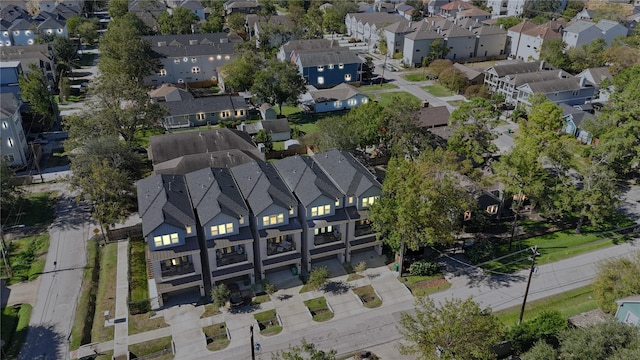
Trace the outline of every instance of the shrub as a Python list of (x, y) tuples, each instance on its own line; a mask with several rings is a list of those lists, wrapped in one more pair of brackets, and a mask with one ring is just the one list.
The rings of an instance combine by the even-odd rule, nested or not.
[(479, 263), (495, 258), (496, 250), (496, 246), (492, 242), (488, 241), (482, 241), (476, 243), (465, 251), (465, 253), (472, 263)]
[(365, 271), (367, 269), (367, 265), (366, 261), (361, 261), (355, 266), (354, 270), (357, 274), (358, 273)]
[(548, 343), (557, 345), (558, 341), (557, 337), (559, 333), (567, 327), (567, 322), (558, 311), (544, 311), (533, 320), (514, 327), (509, 331), (508, 337), (512, 343), (512, 347), (519, 352), (523, 352), (529, 350), (533, 344), (542, 340)]
[(329, 274), (327, 267), (319, 267), (312, 270), (309, 277), (307, 284), (311, 289), (316, 290), (322, 287), (327, 281)]
[(414, 276), (430, 276), (439, 273), (440, 271), (438, 264), (432, 261), (421, 260), (423, 261), (417, 261), (411, 264), (409, 268), (409, 273)]
[(263, 280), (263, 287), (265, 292), (269, 295), (270, 295), (276, 292), (277, 290), (277, 286), (267, 280)]
[(554, 347), (550, 345), (544, 341), (539, 341), (527, 352), (522, 355), (521, 358), (523, 360), (551, 360), (557, 358), (557, 352)]
[(144, 300), (130, 301), (128, 303), (129, 310), (132, 315), (141, 314), (149, 312), (151, 309), (150, 301), (147, 299)]
[(224, 283), (220, 283), (211, 289), (211, 296), (214, 306), (221, 307), (225, 306), (230, 297), (231, 294), (229, 289)]

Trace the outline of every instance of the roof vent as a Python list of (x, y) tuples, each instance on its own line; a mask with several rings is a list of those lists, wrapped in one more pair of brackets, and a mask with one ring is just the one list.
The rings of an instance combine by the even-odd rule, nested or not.
[(165, 41), (159, 41), (157, 44), (158, 48), (159, 47), (167, 46), (167, 42)]
[(198, 45), (198, 40), (192, 39), (190, 40), (189, 41), (189, 45)]

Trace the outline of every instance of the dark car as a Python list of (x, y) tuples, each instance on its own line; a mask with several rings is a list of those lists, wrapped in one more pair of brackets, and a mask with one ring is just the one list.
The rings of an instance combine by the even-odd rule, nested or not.
[(238, 284), (234, 283), (232, 283), (227, 286), (230, 291), (230, 303), (231, 307), (238, 307), (243, 305), (244, 303), (244, 298)]

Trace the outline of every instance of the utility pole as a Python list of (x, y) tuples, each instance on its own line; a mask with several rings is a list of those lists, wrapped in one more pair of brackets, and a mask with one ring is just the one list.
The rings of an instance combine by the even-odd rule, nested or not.
[[(34, 143), (32, 142), (30, 143), (33, 156), (34, 166), (35, 164), (36, 169), (37, 169), (41, 179), (41, 183), (45, 183), (44, 182), (42, 171), (39, 164), (40, 158), (36, 152), (34, 147)], [(42, 153), (41, 151), (40, 154)]]
[(251, 325), (250, 328), (251, 349), (251, 359), (254, 360), (255, 360), (255, 353), (254, 338), (253, 329), (253, 325)]
[(517, 324), (518, 326), (521, 324), (523, 317), (527, 299), (531, 281), (533, 273), (534, 273), (535, 269), (535, 261), (536, 257), (540, 255), (537, 251), (537, 246), (534, 246), (532, 249), (533, 254), (531, 258), (531, 266), (527, 284), (521, 309), (519, 316), (519, 319)]
[(384, 61), (383, 68), (381, 76), (380, 86), (382, 87), (382, 86), (384, 82), (384, 75), (386, 67), (387, 61), (387, 54), (385, 51), (385, 56)]
[[(518, 194), (517, 197), (517, 203), (516, 208), (514, 214), (514, 220), (513, 220), (511, 236), (509, 242), (509, 251), (511, 251), (512, 243), (514, 239), (516, 230), (517, 228), (517, 222), (521, 204), (523, 200), (524, 196), (523, 194), (522, 196), (522, 188), (521, 186)], [(514, 195), (514, 200), (516, 200), (516, 195)]]

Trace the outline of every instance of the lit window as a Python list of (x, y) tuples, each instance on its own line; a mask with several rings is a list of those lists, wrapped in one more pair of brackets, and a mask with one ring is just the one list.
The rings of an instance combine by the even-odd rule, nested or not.
[(6, 31), (4, 31), (3, 34), (4, 37), (8, 37), (9, 35), (10, 34)]
[(159, 76), (166, 76), (167, 74), (167, 73), (166, 69), (160, 69), (159, 74)]
[(349, 105), (352, 106), (356, 105), (357, 101), (356, 99), (349, 99), (348, 102)]
[(229, 55), (225, 55), (225, 60), (230, 60), (230, 56)]
[(223, 224), (219, 225), (211, 226), (210, 231), (211, 229), (211, 235), (214, 236), (222, 235), (232, 233), (233, 231), (233, 223), (226, 223), (228, 224)]
[(367, 197), (362, 199), (362, 206), (365, 207), (369, 207), (375, 203), (375, 201), (380, 197), (376, 196), (371, 196), (373, 197)]
[(34, 41), (33, 39), (29, 39), (28, 42), (29, 45), (31, 45), (35, 42)]
[(9, 137), (8, 139), (8, 143), (9, 147), (13, 147), (14, 146), (12, 138)]
[(335, 206), (338, 207), (340, 205), (340, 201), (338, 198), (335, 202)]
[(236, 118), (238, 116), (244, 116), (244, 110), (236, 110), (235, 113)]
[(240, 225), (244, 224), (244, 222), (245, 220), (243, 216), (242, 215), (239, 219), (239, 223)]
[(197, 120), (201, 120), (199, 121), (205, 120), (206, 116), (205, 113), (197, 113), (196, 116)]
[(338, 65), (339, 69), (344, 69), (344, 64), (340, 64)]
[(334, 103), (334, 107), (338, 108), (342, 106), (342, 102), (340, 101), (335, 101)]
[(351, 81), (351, 74), (345, 74), (344, 78), (346, 82), (347, 81)]
[(324, 84), (324, 78), (322, 77), (318, 77), (317, 79), (317, 83), (321, 85)]
[(222, 56), (221, 58), (221, 55), (217, 55), (216, 58), (217, 60), (221, 60)]
[(184, 57), (183, 60), (183, 62), (188, 62), (188, 57)]
[(320, 72), (324, 71), (324, 66), (317, 66), (317, 71)]
[(355, 197), (351, 196), (348, 198), (348, 202), (349, 204), (353, 204), (354, 200), (354, 198)]
[(62, 33), (63, 31), (63, 29), (57, 29), (58, 34), (59, 33)]
[(51, 34), (52, 32), (52, 30), (51, 29), (47, 29), (46, 32), (47, 34)]
[(213, 55), (212, 57), (211, 55), (208, 59), (209, 61), (213, 61), (214, 59)]
[(223, 118), (226, 118), (230, 116), (230, 111), (226, 110), (228, 111), (222, 111), (220, 116)]
[(5, 121), (3, 121), (3, 128), (6, 129), (8, 128), (8, 123)]
[(289, 209), (289, 215), (294, 215), (294, 211), (293, 207)]
[(187, 234), (191, 234), (192, 232), (192, 227), (190, 226), (186, 226), (186, 232)]
[(159, 247), (166, 246), (179, 243), (179, 238), (177, 233), (172, 233), (174, 234), (168, 234), (154, 237), (154, 243), (155, 247)]
[(323, 205), (325, 206), (313, 207), (312, 206), (311, 212), (311, 216), (314, 217), (318, 216), (329, 215), (331, 211), (331, 206), (329, 205)]
[(328, 69), (333, 69), (334, 67), (334, 65), (333, 64), (329, 64), (328, 67)]
[(177, 64), (181, 63), (180, 62), (180, 59), (176, 58), (175, 60), (174, 58), (174, 63)]
[(193, 67), (192, 69), (192, 73), (200, 73), (200, 68), (198, 67)]
[(19, 35), (20, 33), (20, 31), (16, 30), (15, 32), (14, 30), (14, 35)]
[(281, 213), (276, 215), (263, 216), (263, 225), (265, 226), (278, 224), (284, 222), (284, 215), (285, 214)]
[(191, 60), (192, 64), (193, 63), (197, 62), (197, 58), (196, 57), (192, 57)]
[(487, 209), (486, 209), (488, 213), (493, 215), (497, 214), (498, 210), (498, 205), (492, 205), (488, 206)]
[(28, 36), (31, 35), (31, 31), (29, 30), (28, 30), (24, 33)]
[(369, 99), (367, 98), (363, 98), (362, 101), (363, 105), (364, 104), (368, 103)]

